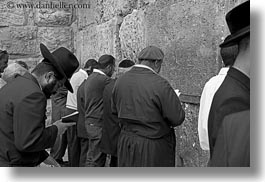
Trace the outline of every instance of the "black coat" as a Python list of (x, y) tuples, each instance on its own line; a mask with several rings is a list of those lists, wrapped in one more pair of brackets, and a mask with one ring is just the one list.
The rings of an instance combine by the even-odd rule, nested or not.
[(229, 70), (225, 79), (217, 91), (214, 97), (209, 114), (208, 123), (209, 147), (210, 145), (210, 158), (211, 158), (215, 144), (216, 138), (218, 134), (219, 129), (225, 116), (234, 113), (250, 109), (250, 81), (249, 77), (248, 77), (238, 70), (232, 67)]
[(217, 137), (216, 142), (214, 149), (213, 156), (210, 162), (210, 166), (217, 167), (250, 167), (250, 111), (248, 110), (226, 116), (223, 121)]
[(137, 67), (133, 67), (132, 69), (120, 77), (116, 82), (113, 90), (112, 99), (112, 112), (117, 115), (120, 120), (122, 130), (118, 142), (118, 165), (126, 167), (143, 166), (175, 166), (175, 146), (176, 144), (174, 131), (173, 127), (180, 125), (184, 120), (185, 114), (178, 97), (168, 82), (163, 78), (147, 68)]
[(47, 158), (48, 154), (45, 149), (52, 147), (57, 136), (57, 126), (52, 126), (45, 129), (46, 109), (46, 98), (41, 89), (36, 79), (31, 74), (27, 73), (25, 75), (19, 76), (12, 82), (0, 90), (0, 162), (0, 166), (35, 166), (41, 163)]
[(85, 92), (84, 88), (85, 84), (85, 80), (79, 87), (77, 91), (77, 108), (79, 113), (79, 117), (76, 125), (77, 127), (77, 136), (81, 138), (88, 138), (88, 135), (85, 126), (85, 107), (84, 109), (85, 101)]
[(119, 121), (117, 115), (112, 114), (111, 108), (111, 104), (112, 92), (115, 82), (113, 79), (105, 88), (103, 94), (103, 121), (102, 136), (100, 145), (102, 152), (107, 153), (105, 154), (110, 154), (113, 156), (117, 157), (117, 145), (119, 136), (121, 129), (119, 125)]

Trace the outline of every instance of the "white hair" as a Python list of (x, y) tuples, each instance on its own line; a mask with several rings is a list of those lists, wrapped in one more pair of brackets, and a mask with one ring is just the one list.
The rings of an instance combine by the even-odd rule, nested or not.
[(12, 63), (8, 65), (5, 69), (2, 75), (2, 79), (7, 82), (8, 82), (14, 79), (15, 77), (15, 76), (19, 75), (23, 75), (27, 72), (29, 71), (17, 63)]

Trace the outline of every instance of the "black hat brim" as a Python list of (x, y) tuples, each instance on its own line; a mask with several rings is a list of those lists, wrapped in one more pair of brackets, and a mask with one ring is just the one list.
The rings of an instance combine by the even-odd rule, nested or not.
[(237, 44), (239, 41), (240, 40), (248, 34), (250, 33), (250, 26), (248, 26), (235, 33), (228, 36), (228, 37), (223, 43), (219, 45), (222, 49), (222, 47), (227, 47)]
[(56, 57), (52, 55), (45, 45), (41, 43), (40, 46), (41, 53), (44, 58), (50, 61), (50, 62), (55, 68), (63, 77), (66, 80), (64, 84), (67, 89), (72, 93), (73, 93), (73, 89), (66, 75), (61, 67), (57, 62), (58, 62)]

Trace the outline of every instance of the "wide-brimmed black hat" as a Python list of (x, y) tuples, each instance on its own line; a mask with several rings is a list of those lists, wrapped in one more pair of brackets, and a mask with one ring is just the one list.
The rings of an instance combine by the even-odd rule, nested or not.
[(73, 53), (67, 49), (63, 47), (61, 47), (55, 50), (54, 52), (50, 53), (50, 52), (45, 45), (41, 43), (40, 46), (41, 53), (45, 60), (49, 61), (63, 78), (66, 78), (66, 82), (64, 84), (67, 89), (71, 92), (73, 93), (73, 90), (71, 85), (68, 79), (70, 79), (71, 78), (73, 74), (79, 66), (79, 63), (77, 59)]
[(228, 47), (238, 43), (241, 39), (250, 33), (250, 1), (247, 1), (243, 3), (229, 11), (226, 16), (226, 21), (231, 34), (228, 37), (221, 45), (220, 43), (220, 47)]

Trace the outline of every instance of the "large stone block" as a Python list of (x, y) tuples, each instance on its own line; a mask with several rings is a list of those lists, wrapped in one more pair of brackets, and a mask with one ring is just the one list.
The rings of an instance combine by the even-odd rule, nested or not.
[(177, 163), (183, 165), (181, 166), (190, 167), (206, 167), (209, 157), (209, 152), (207, 151), (202, 150), (200, 147), (197, 128), (198, 124), (197, 123), (198, 119), (199, 105), (188, 104), (184, 104), (185, 111), (186, 115), (185, 121), (180, 126), (176, 127), (177, 153), (178, 157), (177, 159)]
[(39, 26), (66, 26), (71, 25), (72, 21), (72, 12), (70, 9), (69, 11), (63, 10), (45, 9), (41, 9), (37, 10), (35, 23)]
[(11, 27), (1, 28), (0, 31), (0, 49), (4, 49), (8, 51), (11, 54), (15, 56), (32, 55), (36, 54), (37, 50), (37, 27), (31, 26), (25, 26), (21, 27)]
[(38, 5), (42, 8), (36, 8), (36, 13), (35, 11), (36, 16), (35, 17), (35, 21), (36, 25), (41, 26), (67, 26), (71, 25), (73, 18), (73, 13), (74, 9), (69, 7), (71, 5), (77, 3), (74, 1), (37, 1), (33, 3), (36, 5)]
[(79, 29), (83, 29), (83, 28), (88, 26), (92, 24), (96, 24), (100, 23), (103, 12), (102, 9), (103, 8), (102, 5), (101, 0), (77, 0), (77, 3), (80, 4), (88, 4), (91, 6), (88, 8), (81, 8), (76, 10), (77, 14), (78, 26)]
[(0, 26), (4, 26), (19, 25), (25, 25), (26, 21), (26, 18), (25, 13), (23, 8), (16, 8), (16, 4), (24, 2), (24, 1), (7, 0), (3, 0), (1, 1), (0, 2)]
[(115, 58), (119, 59), (120, 57), (120, 53), (119, 51), (120, 49), (118, 33), (119, 27), (122, 21), (121, 17), (116, 17), (111, 20), (102, 24), (98, 25), (92, 25), (79, 32), (79, 42), (82, 42), (81, 61), (82, 63), (91, 58), (98, 59), (101, 55), (106, 54), (110, 54), (114, 56)]
[(120, 47), (119, 32), (120, 26), (122, 22), (123, 19), (122, 18), (118, 16), (104, 23), (97, 26), (97, 33), (98, 45), (99, 55), (108, 54), (110, 54), (119, 59), (121, 57), (120, 52)]
[(168, 79), (174, 88), (178, 88), (183, 93), (189, 95), (200, 95), (202, 89), (206, 81), (212, 76), (217, 73), (221, 66), (221, 62), (218, 58), (219, 44), (221, 41), (221, 31), (216, 31), (216, 20), (219, 14), (223, 14), (223, 12), (218, 9), (218, 6), (215, 1), (199, 1), (181, 1), (169, 6), (167, 6), (162, 9), (158, 6), (150, 6), (146, 11), (145, 22), (146, 20), (146, 37), (148, 45), (155, 45), (161, 48), (165, 53), (165, 57), (164, 64), (162, 68), (161, 74)]
[(86, 28), (78, 33), (78, 38), (81, 45), (82, 43), (80, 55), (79, 57), (81, 58), (81, 63), (83, 63), (89, 59), (96, 59), (99, 57), (98, 52), (97, 46), (98, 44), (97, 33), (96, 29), (96, 25), (94, 25)]
[(144, 17), (145, 19), (145, 12), (141, 10), (134, 10), (131, 14), (127, 15), (123, 20), (123, 22), (120, 28), (119, 34), (121, 45), (122, 58), (127, 58), (136, 61), (138, 53), (146, 46), (145, 24)]
[(123, 17), (129, 14), (135, 9), (137, 8), (138, 0), (104, 0), (103, 3), (103, 14), (102, 21), (107, 21), (118, 15)]
[(38, 30), (37, 37), (38, 35), (38, 47), (40, 43), (42, 43), (47, 46), (50, 51), (53, 51), (58, 48), (63, 46), (64, 47), (68, 48), (69, 50), (74, 51), (73, 46), (73, 36), (72, 27), (39, 27)]

